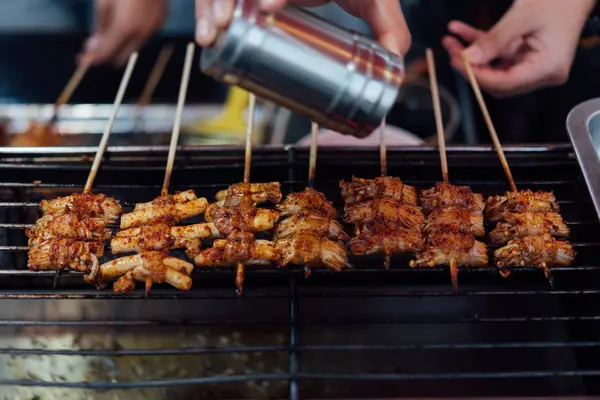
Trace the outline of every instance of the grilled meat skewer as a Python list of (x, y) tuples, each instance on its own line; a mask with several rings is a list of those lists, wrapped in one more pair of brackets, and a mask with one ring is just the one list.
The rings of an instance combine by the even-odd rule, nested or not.
[(113, 254), (132, 252), (157, 251), (165, 251), (169, 249), (187, 248), (191, 252), (201, 248), (201, 240), (220, 237), (220, 232), (215, 228), (213, 224), (199, 224), (177, 227), (173, 227), (163, 223), (161, 224), (149, 225), (130, 229), (118, 232), (115, 237), (111, 240), (111, 250)]
[[(399, 253), (416, 252), (421, 250), (423, 246), (423, 236), (419, 231), (412, 229), (388, 229), (384, 227), (376, 228), (372, 226), (366, 226), (359, 235), (350, 239), (349, 246), (350, 251), (354, 255), (384, 254), (389, 257), (392, 254)], [(390, 261), (386, 260), (386, 268), (389, 262)]]
[(124, 214), (121, 218), (120, 228), (125, 229), (154, 224), (159, 223), (166, 223), (170, 225), (176, 224), (183, 220), (200, 215), (206, 210), (208, 203), (205, 198), (197, 198), (187, 201), (178, 202), (174, 196), (163, 196), (152, 201), (152, 206), (145, 205), (130, 213)]
[(185, 203), (197, 199), (196, 193), (192, 190), (186, 190), (188, 191), (179, 192), (177, 193), (159, 197), (149, 202), (141, 203), (137, 203), (135, 206), (134, 211), (138, 211), (152, 208), (161, 205), (165, 203)]
[(482, 214), (472, 212), (467, 210), (452, 207), (448, 208), (435, 208), (428, 216), (424, 228), (424, 232), (427, 236), (438, 231), (465, 232), (469, 232), (476, 236), (485, 236), (484, 219)]
[(530, 190), (523, 190), (518, 192), (506, 192), (504, 196), (495, 196), (487, 198), (485, 213), (487, 218), (492, 222), (496, 222), (504, 220), (507, 214), (516, 213), (532, 212), (537, 213), (557, 213), (561, 210), (553, 193), (541, 191), (534, 192)]
[(452, 207), (467, 210), (479, 214), (483, 212), (485, 205), (482, 195), (471, 191), (470, 187), (466, 186), (456, 186), (443, 182), (439, 182), (432, 188), (421, 192), (420, 198), (424, 213), (428, 214), (436, 208), (448, 208)]
[(365, 179), (353, 177), (351, 181), (347, 182), (343, 180), (340, 183), (341, 193), (345, 204), (349, 205), (379, 198), (391, 198), (399, 202), (415, 206), (417, 205), (417, 193), (415, 188), (404, 184), (399, 178), (386, 176), (384, 177), (378, 177), (374, 179)]
[(347, 233), (343, 230), (343, 226), (336, 220), (313, 215), (295, 215), (281, 221), (278, 225), (275, 231), (274, 240), (287, 239), (301, 233), (310, 232), (320, 237), (325, 237), (331, 240), (344, 241), (348, 239)]
[(306, 233), (299, 233), (292, 237), (281, 239), (276, 242), (276, 247), (281, 257), (281, 266), (285, 266), (291, 263), (297, 265), (305, 265), (310, 268), (324, 266), (338, 272), (350, 266), (347, 259), (346, 248), (342, 243), (336, 242), (325, 237), (308, 232)]
[(525, 212), (523, 213), (510, 213), (504, 214), (504, 221), (498, 223), (495, 229), (490, 232), (490, 238), (493, 243), (505, 243), (512, 239), (530, 236), (541, 236), (545, 234), (549, 234), (560, 237), (568, 237), (570, 232), (569, 228), (564, 222), (561, 215), (557, 213), (541, 213)]
[(531, 266), (540, 267), (546, 269), (550, 266), (566, 266), (571, 265), (574, 261), (576, 254), (570, 243), (553, 238), (550, 234), (545, 234), (541, 236), (529, 236), (512, 240), (505, 246), (499, 249), (494, 252), (494, 262), (499, 267), (508, 267)]
[(34, 226), (24, 232), (29, 239), (28, 244), (31, 247), (44, 241), (54, 238), (64, 238), (75, 239), (81, 241), (105, 241), (109, 239), (111, 235), (111, 231), (107, 227), (110, 220), (106, 218), (81, 218), (73, 214), (68, 214), (58, 215), (50, 214), (44, 216), (37, 220)]
[(243, 202), (236, 206), (220, 206), (214, 203), (208, 206), (205, 212), (205, 218), (207, 222), (213, 223), (216, 229), (224, 236), (228, 235), (234, 230), (238, 230), (255, 233), (272, 229), (279, 218), (280, 212), (273, 210), (258, 208), (247, 202)]
[(489, 261), (488, 256), (487, 249), (484, 243), (475, 240), (473, 234), (462, 232), (436, 232), (428, 236), (425, 244), (424, 251), (417, 254), (417, 259), (409, 264), (412, 267), (433, 267), (437, 266), (450, 265), (452, 260), (455, 260), (457, 266), (475, 267), (483, 267), (487, 266)]
[(231, 185), (228, 189), (220, 191), (216, 194), (216, 199), (220, 206), (237, 206), (245, 199), (249, 200), (255, 205), (267, 202), (271, 202), (277, 205), (281, 200), (282, 196), (279, 182), (271, 182), (267, 183), (240, 183)]
[(90, 218), (106, 218), (115, 221), (122, 212), (122, 207), (118, 201), (103, 194), (92, 194), (76, 193), (71, 195), (50, 200), (42, 200), (40, 205), (45, 215), (51, 214), (56, 215), (73, 214), (81, 218), (89, 217)]
[(415, 229), (421, 230), (426, 218), (418, 207), (401, 203), (391, 198), (378, 198), (375, 199), (351, 205), (345, 207), (345, 215), (344, 222), (349, 223), (362, 225), (377, 222), (381, 222), (385, 221), (386, 225), (395, 224), (399, 227)]
[(337, 211), (327, 199), (323, 193), (319, 192), (314, 189), (307, 187), (304, 191), (295, 193), (289, 194), (282, 203), (278, 204), (276, 208), (281, 212), (281, 216), (285, 217), (294, 215), (303, 214), (318, 216), (331, 219), (335, 219), (337, 215)]

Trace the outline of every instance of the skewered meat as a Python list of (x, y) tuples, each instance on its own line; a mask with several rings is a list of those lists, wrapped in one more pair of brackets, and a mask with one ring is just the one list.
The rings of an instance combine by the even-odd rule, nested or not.
[(146, 202), (136, 210), (121, 217), (120, 229), (124, 229), (159, 223), (165, 223), (169, 225), (174, 225), (185, 219), (191, 218), (200, 215), (206, 210), (208, 203), (205, 198), (196, 198), (189, 200), (183, 196), (169, 195), (159, 197), (153, 200), (149, 206)]
[(55, 238), (40, 243), (30, 248), (29, 253), (28, 268), (33, 271), (48, 270), (57, 270), (67, 269), (87, 273), (90, 280), (94, 279), (98, 269), (98, 257), (103, 256), (104, 246), (103, 241), (84, 242), (66, 238)]
[(208, 206), (205, 212), (205, 218), (207, 222), (213, 223), (216, 229), (224, 236), (228, 235), (234, 230), (238, 230), (255, 233), (269, 230), (273, 228), (280, 215), (278, 211), (266, 209), (258, 208), (248, 202), (243, 202), (236, 206), (220, 206), (214, 203)]
[(404, 184), (398, 177), (378, 177), (374, 179), (364, 179), (353, 177), (351, 182), (341, 181), (340, 184), (342, 197), (346, 205), (348, 205), (378, 198), (391, 198), (403, 203), (416, 206), (417, 204), (417, 193), (414, 187)]
[(276, 229), (274, 236), (275, 240), (290, 238), (301, 233), (310, 232), (320, 237), (325, 237), (332, 240), (347, 240), (348, 236), (346, 232), (344, 232), (343, 227), (337, 220), (311, 215), (294, 215), (280, 222)]
[(234, 206), (239, 205), (242, 200), (249, 198), (254, 205), (267, 202), (268, 201), (276, 204), (281, 201), (282, 196), (279, 182), (271, 182), (267, 183), (240, 183), (231, 185), (228, 189), (220, 191), (216, 194), (216, 199), (220, 206)]
[(523, 213), (510, 213), (504, 214), (504, 222), (498, 222), (496, 228), (490, 232), (490, 238), (493, 243), (505, 243), (515, 238), (520, 238), (528, 236), (541, 236), (545, 234), (550, 234), (553, 236), (568, 237), (570, 232), (561, 215), (557, 213), (538, 213), (527, 212)]
[(492, 222), (500, 221), (506, 219), (506, 214), (513, 213), (522, 213), (526, 212), (543, 213), (549, 213), (551, 212), (558, 213), (560, 209), (556, 199), (553, 193), (541, 191), (534, 192), (530, 190), (525, 190), (517, 192), (506, 192), (504, 196), (495, 196), (487, 198), (485, 213), (487, 218)]
[(141, 203), (137, 203), (135, 206), (134, 211), (138, 211), (152, 208), (168, 202), (183, 203), (197, 199), (196, 193), (192, 190), (186, 190), (188, 191), (179, 192), (177, 193), (159, 197), (149, 202)]
[(111, 235), (111, 231), (107, 227), (109, 220), (105, 218), (80, 218), (73, 214), (56, 215), (50, 214), (37, 220), (35, 225), (24, 232), (29, 239), (28, 244), (30, 247), (52, 238), (63, 238), (76, 239), (82, 241), (105, 241), (109, 239)]
[(423, 245), (423, 236), (419, 231), (412, 229), (389, 229), (379, 226), (366, 226), (358, 236), (352, 238), (349, 243), (349, 247), (352, 254), (357, 255), (380, 254), (384, 254), (389, 257), (392, 254), (396, 253), (415, 252), (421, 250)]
[(557, 240), (549, 234), (545, 234), (541, 236), (529, 236), (512, 240), (505, 246), (499, 249), (494, 252), (494, 258), (495, 264), (499, 267), (507, 267), (532, 266), (546, 268), (549, 266), (566, 266), (571, 265), (574, 261), (576, 254), (569, 242)]
[(285, 266), (291, 263), (298, 265), (305, 265), (309, 267), (315, 267), (324, 266), (336, 271), (340, 271), (350, 266), (347, 259), (346, 249), (344, 245), (312, 233), (300, 233), (292, 237), (276, 241), (276, 248), (281, 256), (281, 266)]
[(442, 208), (454, 207), (467, 210), (476, 213), (482, 213), (485, 206), (482, 195), (471, 191), (470, 187), (466, 186), (455, 186), (445, 182), (438, 182), (433, 188), (422, 191), (420, 196), (421, 204), (425, 213), (428, 214), (437, 207)]
[(487, 266), (489, 261), (486, 247), (484, 243), (477, 241), (471, 233), (465, 232), (446, 232), (438, 231), (428, 236), (424, 251), (417, 254), (417, 259), (410, 262), (410, 267), (429, 267), (450, 265), (454, 259), (456, 266), (481, 267)]
[(200, 267), (215, 266), (231, 266), (239, 264), (247, 265), (266, 264), (279, 261), (279, 255), (274, 242), (255, 239), (253, 234), (248, 232), (234, 231), (227, 238), (215, 240), (212, 247), (201, 251), (194, 257), (195, 264)]
[(174, 257), (170, 257), (166, 253), (154, 251), (151, 251), (124, 257), (110, 261), (101, 265), (99, 274), (102, 280), (120, 277), (113, 283), (113, 291), (121, 293), (129, 292), (135, 288), (135, 281), (145, 282), (146, 288), (146, 293), (149, 293), (153, 283), (167, 283), (180, 290), (186, 291), (190, 289), (192, 284), (192, 280), (189, 276), (193, 270), (193, 264)]
[(201, 246), (201, 240), (220, 237), (219, 231), (215, 228), (213, 224), (196, 224), (187, 226), (173, 227), (163, 223), (162, 224), (148, 225), (136, 228), (132, 228), (118, 232), (111, 242), (111, 247), (112, 253), (117, 254), (129, 252), (160, 251), (165, 251), (169, 249), (174, 249), (185, 248), (191, 251), (197, 251)]
[(289, 194), (282, 203), (277, 206), (278, 209), (283, 217), (301, 214), (308, 214), (333, 219), (338, 215), (336, 210), (323, 194), (309, 187), (308, 187), (302, 192), (300, 192)]
[(483, 215), (466, 210), (453, 207), (448, 208), (436, 208), (428, 215), (424, 228), (424, 234), (429, 235), (438, 231), (465, 232), (469, 232), (476, 236), (484, 236), (485, 232)]
[(76, 193), (69, 196), (61, 197), (50, 200), (42, 200), (40, 205), (45, 215), (52, 214), (60, 215), (69, 214), (73, 214), (81, 218), (89, 217), (90, 218), (107, 218), (115, 221), (122, 212), (122, 207), (118, 201), (103, 194), (80, 193)]
[(380, 223), (384, 222), (389, 226), (394, 224), (399, 227), (416, 229), (421, 230), (426, 218), (418, 207), (401, 203), (391, 198), (378, 198), (345, 207), (345, 215), (344, 222), (363, 225), (375, 222)]

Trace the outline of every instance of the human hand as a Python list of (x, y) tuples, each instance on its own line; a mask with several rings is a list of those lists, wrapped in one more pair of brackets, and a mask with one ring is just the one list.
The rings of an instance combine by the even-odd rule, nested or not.
[[(338, 0), (337, 3), (348, 12), (356, 17), (364, 19), (369, 25), (376, 39), (391, 52), (402, 55), (408, 51), (411, 41), (411, 37), (399, 4), (399, 0)], [(219, 30), (226, 28), (230, 21), (235, 4), (235, 0), (196, 0), (196, 40), (199, 45), (204, 46), (210, 45), (216, 38)], [(288, 3), (298, 6), (317, 6), (330, 2), (326, 0), (260, 0), (261, 7), (266, 11), (272, 12), (281, 9)]]
[(466, 76), (462, 56), (463, 50), (467, 60), (471, 63), (474, 74), (481, 88), (496, 97), (503, 97), (530, 92), (539, 88), (563, 84), (567, 82), (581, 32), (586, 20), (594, 5), (595, 0), (515, 0), (514, 4), (498, 23), (490, 31), (482, 31), (459, 21), (450, 22), (448, 29), (452, 34), (470, 44), (467, 50), (455, 36), (445, 36), (442, 42), (450, 56), (453, 67)]
[(117, 65), (123, 65), (132, 53), (140, 48), (144, 43), (162, 24), (167, 14), (166, 0), (96, 0), (96, 25), (94, 33), (86, 42), (84, 50), (85, 54), (92, 57), (94, 64), (112, 62)]

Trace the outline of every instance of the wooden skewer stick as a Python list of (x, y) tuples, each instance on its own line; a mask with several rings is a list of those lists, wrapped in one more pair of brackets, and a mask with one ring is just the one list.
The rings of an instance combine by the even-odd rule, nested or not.
[(502, 165), (511, 189), (513, 192), (517, 192), (517, 188), (503, 151), (500, 141), (499, 141), (497, 133), (493, 124), (482, 94), (474, 74), (472, 68), (465, 55), (463, 53), (462, 57), (464, 66), (469, 80), (482, 113), (498, 155)]
[(249, 113), (247, 126), (246, 133), (245, 156), (244, 179), (244, 183), (250, 183), (250, 172), (252, 153), (252, 140), (254, 128), (255, 111), (256, 101), (256, 96), (252, 93), (250, 93), (249, 100)]
[(75, 71), (59, 96), (54, 105), (53, 114), (49, 122), (51, 124), (56, 120), (59, 108), (63, 105), (67, 103), (88, 70), (92, 63), (92, 57), (88, 56), (84, 56), (79, 65)]
[(387, 176), (387, 159), (386, 136), (386, 119), (384, 118), (381, 123), (379, 130), (380, 136), (380, 160), (381, 176)]
[(174, 48), (175, 47), (171, 44), (164, 46), (161, 50), (147, 81), (137, 104), (138, 109), (142, 108), (149, 104), (153, 94), (159, 82), (172, 55)]
[(96, 154), (83, 192), (86, 193), (90, 193), (101, 161), (107, 146), (108, 140), (114, 124), (118, 110), (121, 104), (134, 68), (138, 58), (138, 52), (133, 52), (129, 58), (126, 69), (123, 76), (114, 102), (112, 112), (101, 139), (98, 150)]
[(185, 61), (180, 86), (175, 120), (173, 127), (164, 179), (161, 194), (161, 196), (166, 196), (168, 192), (178, 142), (179, 138), (183, 109), (185, 103), (190, 76), (195, 46), (194, 42), (187, 45)]
[(308, 186), (313, 187), (315, 182), (316, 166), (317, 147), (318, 139), (318, 132), (319, 128), (318, 123), (312, 122), (311, 126), (311, 130), (312, 140), (310, 150), (309, 163)]
[(449, 179), (447, 158), (445, 142), (445, 136), (439, 94), (439, 89), (433, 53), (431, 49), (426, 49), (426, 57), (428, 66), (431, 90), (432, 99), (434, 111), (437, 135), (438, 144), (441, 162), (443, 181), (447, 183)]

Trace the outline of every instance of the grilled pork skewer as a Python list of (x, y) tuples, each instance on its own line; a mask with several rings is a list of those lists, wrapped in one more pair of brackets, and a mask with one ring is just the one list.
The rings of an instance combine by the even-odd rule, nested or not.
[[(548, 278), (550, 266), (566, 266), (571, 265), (574, 261), (576, 254), (570, 243), (553, 238), (550, 234), (545, 234), (541, 236), (529, 236), (512, 240), (505, 246), (499, 249), (494, 252), (494, 261), (497, 266), (501, 268), (525, 266), (533, 266), (543, 268)], [(511, 272), (503, 272), (503, 276), (508, 276)]]
[(220, 206), (216, 204), (209, 205), (205, 212), (205, 220), (214, 224), (215, 228), (221, 233), (221, 236), (226, 236), (234, 230), (239, 230), (253, 233), (270, 230), (275, 226), (276, 222), (279, 218), (280, 213), (275, 210), (257, 208), (248, 202), (243, 202), (236, 206)]
[(274, 240), (287, 239), (301, 233), (310, 232), (320, 237), (324, 237), (331, 240), (344, 241), (348, 239), (347, 233), (343, 230), (343, 226), (335, 220), (319, 216), (302, 214), (300, 215), (294, 215), (280, 222), (275, 231)]
[(78, 217), (85, 218), (85, 217), (94, 218), (106, 218), (112, 221), (116, 220), (122, 212), (122, 207), (118, 201), (103, 194), (81, 193), (76, 193), (71, 195), (50, 200), (42, 200), (40, 205), (45, 216), (49, 214), (56, 215), (73, 214)]
[(201, 240), (220, 237), (220, 232), (215, 228), (213, 224), (198, 224), (186, 226), (173, 227), (163, 223), (161, 224), (149, 225), (130, 229), (118, 232), (111, 242), (111, 249), (113, 254), (118, 254), (130, 252), (159, 251), (164, 251), (168, 249), (174, 249), (185, 248), (192, 252), (201, 247)]
[(102, 241), (85, 242), (66, 238), (55, 238), (40, 243), (34, 246), (29, 249), (28, 269), (34, 271), (50, 270), (57, 271), (65, 269), (81, 272), (87, 274), (85, 278), (91, 281), (95, 279), (99, 267), (98, 257), (102, 257), (104, 250), (104, 245)]
[(121, 293), (129, 292), (135, 288), (135, 281), (145, 282), (146, 295), (151, 289), (153, 283), (167, 283), (180, 290), (186, 291), (190, 289), (192, 284), (192, 280), (189, 275), (193, 272), (193, 265), (186, 261), (181, 260), (175, 257), (171, 257), (166, 253), (155, 251), (149, 251), (138, 254), (124, 257), (104, 263), (100, 267), (99, 275), (103, 279), (111, 279), (119, 277), (113, 284), (113, 291)]
[(121, 218), (120, 228), (125, 229), (154, 224), (159, 223), (167, 223), (171, 225), (176, 224), (185, 219), (191, 218), (202, 214), (206, 209), (208, 205), (208, 201), (204, 198), (196, 198), (191, 200), (187, 200), (170, 195), (166, 196), (161, 196), (153, 200), (151, 206), (145, 205), (130, 213), (124, 214)]
[(463, 232), (470, 232), (474, 235), (480, 237), (485, 235), (484, 220), (483, 215), (466, 210), (451, 207), (446, 209), (436, 208), (428, 215), (424, 228), (424, 233), (427, 235), (440, 231)]
[(527, 212), (523, 213), (510, 213), (504, 214), (504, 221), (498, 223), (495, 229), (490, 232), (490, 236), (492, 243), (505, 243), (516, 238), (521, 238), (529, 236), (541, 236), (545, 234), (549, 234), (559, 237), (568, 237), (570, 233), (568, 226), (564, 222), (561, 215), (557, 213), (540, 213)]
[(483, 212), (485, 205), (482, 195), (471, 191), (470, 187), (466, 186), (455, 186), (445, 182), (439, 182), (432, 188), (421, 192), (421, 203), (424, 213), (428, 214), (433, 211), (436, 207), (443, 208), (447, 208), (452, 207), (467, 210), (479, 214)]
[(486, 217), (492, 222), (496, 222), (504, 220), (507, 214), (514, 213), (534, 212), (535, 213), (557, 213), (561, 210), (553, 193), (541, 191), (534, 192), (530, 190), (523, 190), (516, 192), (506, 192), (504, 196), (494, 196), (488, 198), (485, 211)]
[(386, 268), (390, 256), (395, 253), (399, 253), (416, 252), (421, 250), (423, 245), (423, 236), (419, 231), (412, 229), (400, 229), (392, 230), (379, 227), (377, 228), (366, 226), (358, 236), (352, 238), (349, 243), (349, 247), (352, 254), (357, 255), (382, 254), (386, 254)]
[(345, 207), (345, 215), (344, 222), (355, 224), (367, 224), (379, 221), (384, 221), (388, 224), (392, 223), (404, 228), (408, 228), (421, 230), (421, 228), (425, 222), (425, 217), (418, 207), (401, 203), (391, 198), (379, 198), (355, 204)]
[(277, 204), (281, 201), (282, 196), (279, 182), (271, 182), (267, 183), (240, 183), (231, 185), (228, 189), (220, 191), (216, 194), (216, 199), (220, 206), (234, 206), (239, 205), (244, 198), (249, 197), (253, 205), (269, 202)]
[(347, 182), (343, 180), (340, 183), (341, 193), (345, 204), (349, 205), (379, 198), (391, 198), (402, 203), (415, 206), (417, 205), (417, 192), (414, 187), (404, 184), (399, 178), (386, 176), (382, 176), (374, 179), (365, 179), (353, 177), (351, 181)]
[(107, 227), (109, 220), (105, 218), (80, 218), (74, 214), (54, 215), (50, 214), (44, 216), (36, 221), (35, 225), (24, 232), (29, 239), (28, 244), (31, 247), (44, 241), (54, 238), (63, 238), (76, 239), (82, 241), (105, 241), (110, 239), (111, 231)]
[(137, 203), (135, 206), (134, 211), (138, 211), (151, 209), (165, 203), (185, 203), (194, 200), (198, 199), (194, 191), (192, 190), (187, 190), (185, 191), (176, 193), (165, 196), (159, 197), (149, 202), (141, 203)]
[(292, 237), (281, 239), (276, 242), (276, 247), (281, 257), (281, 266), (285, 266), (291, 263), (297, 265), (306, 265), (308, 268), (313, 267), (324, 266), (338, 272), (350, 266), (347, 259), (346, 249), (343, 244), (311, 232), (297, 234)]
[(312, 188), (308, 187), (303, 191), (289, 194), (281, 204), (278, 204), (276, 208), (281, 212), (281, 216), (285, 217), (300, 214), (307, 214), (332, 219), (336, 218), (337, 214), (337, 211), (327, 199), (323, 193), (319, 192)]

